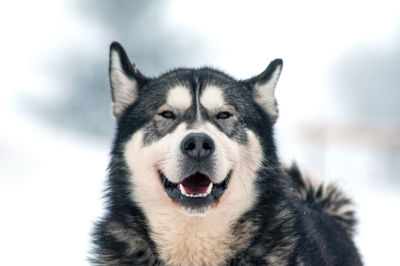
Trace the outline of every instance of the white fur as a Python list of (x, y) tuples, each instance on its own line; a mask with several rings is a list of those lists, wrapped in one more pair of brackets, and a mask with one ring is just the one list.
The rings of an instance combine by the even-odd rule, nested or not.
[(167, 103), (170, 107), (181, 110), (186, 110), (192, 103), (192, 97), (188, 88), (183, 86), (178, 86), (169, 90), (167, 98)]
[(207, 86), (204, 90), (200, 98), (200, 102), (202, 106), (211, 111), (214, 110), (222, 108), (225, 104), (225, 102), (222, 89), (216, 86)]
[(254, 87), (254, 91), (253, 96), (255, 100), (259, 105), (263, 107), (265, 111), (269, 114), (274, 122), (278, 116), (278, 111), (274, 94), (277, 82), (279, 78), (282, 68), (282, 66), (278, 66), (275, 70), (271, 77), (267, 82), (261, 83), (256, 83)]
[[(137, 132), (126, 145), (124, 157), (132, 174), (131, 178), (133, 186), (133, 198), (142, 208), (149, 222), (151, 235), (157, 246), (161, 258), (169, 265), (220, 265), (227, 258), (233, 255), (240, 246), (232, 247), (232, 243), (239, 238), (243, 238), (246, 242), (245, 235), (233, 235), (230, 230), (232, 223), (238, 219), (243, 213), (251, 207), (256, 197), (255, 182), (256, 171), (260, 166), (262, 158), (261, 145), (253, 132), (247, 131), (248, 141), (246, 145), (240, 145), (229, 138), (210, 123), (205, 123), (195, 129), (187, 130), (186, 124), (182, 124), (174, 131), (153, 144), (143, 147), (143, 132)], [(217, 204), (200, 216), (189, 215), (184, 211), (180, 209), (176, 202), (170, 199), (162, 186), (157, 170), (161, 168), (172, 182), (176, 178), (173, 172), (179, 173), (179, 169), (169, 169), (177, 166), (174, 151), (184, 136), (194, 130), (204, 132), (212, 136), (219, 151), (218, 159), (219, 175), (214, 178), (221, 181), (226, 177), (229, 170), (233, 170), (228, 188)]]
[(113, 105), (113, 112), (114, 116), (118, 118), (127, 107), (134, 102), (137, 98), (138, 91), (137, 90), (137, 82), (125, 74), (121, 67), (121, 60), (119, 54), (115, 51), (111, 51), (110, 60), (110, 80), (113, 91), (114, 100)]

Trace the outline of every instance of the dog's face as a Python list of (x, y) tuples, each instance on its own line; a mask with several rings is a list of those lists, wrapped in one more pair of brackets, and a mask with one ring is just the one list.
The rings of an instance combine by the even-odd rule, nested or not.
[(148, 212), (168, 212), (181, 209), (185, 215), (206, 215), (211, 212), (228, 207), (232, 207), (244, 210), (250, 206), (257, 196), (256, 178), (265, 156), (265, 141), (259, 128), (270, 128), (277, 118), (277, 108), (273, 92), (282, 67), (282, 60), (276, 60), (260, 75), (245, 81), (238, 81), (220, 72), (210, 69), (181, 69), (170, 72), (154, 79), (146, 78), (132, 65), (122, 47), (115, 42), (111, 47), (110, 58), (110, 80), (113, 98), (113, 112), (118, 122), (118, 133), (117, 142), (121, 143), (120, 148), (124, 160), (129, 170), (132, 195), (132, 199)]

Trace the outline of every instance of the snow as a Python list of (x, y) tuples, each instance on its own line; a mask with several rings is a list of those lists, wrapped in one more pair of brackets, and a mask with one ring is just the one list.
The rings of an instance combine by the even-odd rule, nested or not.
[(89, 235), (95, 218), (101, 214), (102, 208), (101, 192), (104, 180), (107, 163), (107, 145), (76, 137), (71, 137), (60, 130), (56, 130), (31, 119), (25, 119), (8, 112), (8, 119), (12, 119), (14, 124), (6, 134), (2, 133), (0, 157), (3, 165), (0, 170), (0, 196), (1, 208), (0, 233), (1, 237), (0, 246), (2, 253), (0, 260), (0, 265), (85, 265), (85, 259), (88, 254), (90, 240)]

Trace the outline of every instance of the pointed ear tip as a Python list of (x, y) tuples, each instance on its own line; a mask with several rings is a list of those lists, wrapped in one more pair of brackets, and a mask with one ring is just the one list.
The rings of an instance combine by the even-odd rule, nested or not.
[(116, 41), (112, 41), (110, 45), (110, 49), (114, 49), (122, 46), (121, 45), (120, 43)]
[(277, 58), (275, 59), (270, 63), (273, 64), (274, 66), (278, 66), (282, 67), (283, 65), (283, 60), (281, 58)]
[(119, 53), (124, 50), (122, 46), (119, 42), (115, 41), (113, 41), (110, 45), (110, 52), (115, 51)]

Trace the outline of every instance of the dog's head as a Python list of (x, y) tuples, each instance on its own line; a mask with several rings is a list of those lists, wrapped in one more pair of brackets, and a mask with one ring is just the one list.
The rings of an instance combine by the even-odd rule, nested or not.
[(273, 61), (263, 73), (247, 80), (238, 81), (219, 71), (207, 68), (195, 69), (179, 69), (171, 71), (156, 78), (148, 78), (141, 74), (130, 62), (123, 48), (117, 43), (112, 43), (110, 51), (110, 82), (112, 89), (113, 113), (118, 123), (118, 131), (114, 149), (114, 155), (119, 154), (128, 170), (131, 199), (148, 212), (168, 212), (172, 210), (181, 210), (188, 215), (204, 215), (227, 206), (245, 210), (255, 201), (258, 192), (256, 181), (258, 173), (267, 160), (276, 155), (272, 137), (272, 126), (277, 119), (278, 113), (274, 90), (282, 68), (282, 61), (278, 59)]

